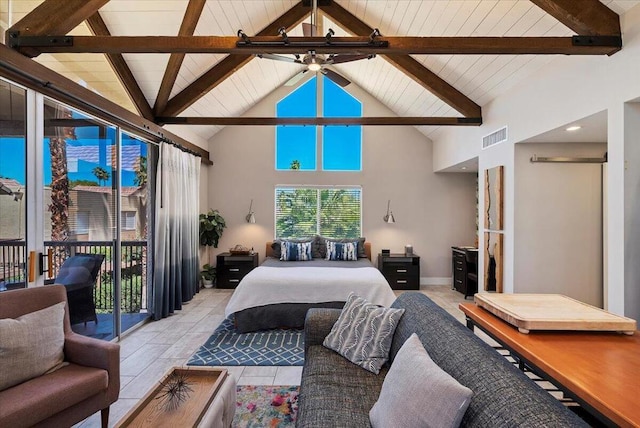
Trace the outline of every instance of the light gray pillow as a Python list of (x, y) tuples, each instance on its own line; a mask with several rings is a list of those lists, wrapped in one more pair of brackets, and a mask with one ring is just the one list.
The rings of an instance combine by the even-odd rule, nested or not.
[(66, 302), (61, 302), (44, 309), (23, 315), (15, 319), (8, 318), (0, 320), (0, 391), (44, 374), (60, 366), (63, 362), (64, 332), (63, 322)]
[(397, 309), (387, 308), (369, 303), (363, 298), (352, 293), (350, 293), (338, 319), (323, 342), (324, 346), (335, 351), (355, 364), (378, 375), (383, 364), (387, 361), (391, 344), (396, 327), (405, 309)]
[(383, 383), (379, 398), (370, 411), (370, 421), (373, 428), (394, 426), (403, 427), (458, 427), (470, 403), (473, 392), (461, 384), (438, 366), (430, 357), (415, 333), (410, 336), (399, 350)]

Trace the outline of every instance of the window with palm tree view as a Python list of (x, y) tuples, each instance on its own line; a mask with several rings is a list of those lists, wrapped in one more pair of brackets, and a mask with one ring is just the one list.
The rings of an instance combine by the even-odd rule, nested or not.
[[(356, 187), (334, 188), (322, 188), (306, 186), (276, 187), (276, 238), (304, 237), (316, 234), (338, 238), (361, 237), (361, 189)], [(341, 171), (362, 171), (362, 126), (326, 126), (318, 128), (314, 126), (277, 126), (276, 131), (276, 170), (316, 170), (318, 150), (317, 143), (321, 145), (321, 158), (322, 172)], [(362, 117), (362, 103), (328, 78), (321, 75), (320, 79), (313, 77), (275, 105), (277, 117)], [(318, 98), (321, 98), (321, 111), (318, 111)]]

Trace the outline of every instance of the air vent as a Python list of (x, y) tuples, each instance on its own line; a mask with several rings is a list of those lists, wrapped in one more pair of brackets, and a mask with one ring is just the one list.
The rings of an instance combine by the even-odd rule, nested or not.
[(488, 135), (483, 137), (482, 142), (482, 148), (484, 149), (497, 144), (503, 142), (507, 140), (507, 128), (506, 126)]

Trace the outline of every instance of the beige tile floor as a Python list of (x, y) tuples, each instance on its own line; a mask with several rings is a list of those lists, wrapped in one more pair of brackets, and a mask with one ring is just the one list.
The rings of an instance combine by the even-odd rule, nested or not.
[[(204, 343), (224, 318), (224, 310), (233, 290), (203, 289), (192, 301), (183, 306), (182, 310), (163, 320), (148, 323), (127, 335), (121, 340), (121, 387), (119, 400), (110, 407), (110, 426), (112, 426), (126, 414), (162, 376), (171, 367), (185, 364), (198, 347)], [(302, 367), (262, 367), (240, 366), (238, 367), (226, 367), (240, 385), (296, 385), (300, 383)], [(464, 301), (463, 295), (450, 289), (450, 286), (428, 286), (420, 290), (463, 323), (464, 317), (457, 304)], [(83, 428), (100, 427), (100, 416), (99, 412), (76, 426)]]

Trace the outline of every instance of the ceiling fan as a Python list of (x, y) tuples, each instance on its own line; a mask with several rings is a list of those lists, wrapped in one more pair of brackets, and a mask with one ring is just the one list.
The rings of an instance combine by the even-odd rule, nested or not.
[(296, 54), (294, 58), (282, 55), (268, 54), (258, 54), (257, 56), (260, 58), (275, 60), (305, 65), (306, 68), (286, 82), (284, 86), (293, 86), (304, 77), (304, 74), (309, 71), (321, 73), (342, 87), (346, 86), (351, 83), (349, 80), (335, 71), (326, 67), (331, 65), (354, 61), (364, 59), (372, 59), (376, 54), (359, 55), (353, 54), (332, 54), (327, 56), (319, 54), (312, 50), (301, 56)]
[[(285, 83), (285, 86), (292, 86), (302, 79), (307, 71), (319, 72), (337, 84), (342, 87), (349, 85), (351, 82), (343, 76), (326, 66), (354, 61), (373, 58), (376, 54), (334, 54), (326, 55), (318, 54), (314, 51), (310, 50), (302, 56), (298, 54), (294, 55), (294, 58), (282, 55), (270, 54), (258, 54), (257, 57), (261, 58), (295, 63), (305, 65), (305, 69), (295, 75)], [(302, 23), (303, 33), (305, 37), (313, 37), (319, 34), (320, 30), (318, 24), (318, 7), (317, 0), (313, 0), (313, 8), (311, 16), (311, 23)], [(330, 27), (325, 36), (328, 42), (335, 33)], [(286, 39), (287, 37), (284, 26), (277, 30), (281, 36)]]

